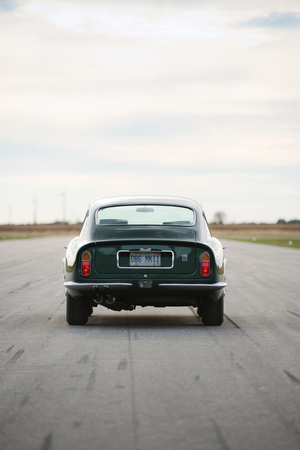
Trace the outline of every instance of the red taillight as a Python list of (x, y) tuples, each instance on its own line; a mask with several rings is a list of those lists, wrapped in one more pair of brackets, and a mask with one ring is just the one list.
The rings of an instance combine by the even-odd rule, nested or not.
[(201, 256), (201, 275), (205, 277), (209, 276), (210, 274), (210, 257), (208, 252), (204, 252)]
[(82, 254), (81, 270), (81, 274), (84, 276), (89, 276), (91, 271), (90, 259), (90, 255), (87, 251)]

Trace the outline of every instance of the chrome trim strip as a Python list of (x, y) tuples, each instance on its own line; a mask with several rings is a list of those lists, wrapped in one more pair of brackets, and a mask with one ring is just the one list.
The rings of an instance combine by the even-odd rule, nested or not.
[(183, 290), (204, 292), (207, 291), (214, 291), (224, 289), (227, 285), (227, 283), (221, 282), (216, 282), (218, 283), (208, 284), (201, 283), (195, 284), (191, 284), (185, 283), (187, 284), (179, 283), (160, 283), (157, 285), (161, 288), (166, 289), (170, 289)]
[(64, 285), (67, 289), (71, 290), (84, 291), (93, 291), (95, 286), (96, 287), (100, 289), (103, 288), (104, 291), (108, 289), (118, 290), (127, 289), (133, 286), (133, 284), (131, 283), (96, 283), (98, 282), (92, 283), (83, 283), (68, 281), (70, 282), (65, 282)]
[[(117, 267), (120, 269), (138, 269), (142, 270), (151, 269), (164, 269), (162, 270), (168, 269), (172, 269), (174, 266), (174, 260), (175, 260), (174, 256), (174, 252), (171, 250), (164, 250), (146, 249), (142, 248), (144, 249), (119, 250), (117, 253)], [(160, 266), (136, 266), (120, 267), (119, 262), (119, 253), (122, 253), (120, 252), (129, 253), (138, 252), (143, 253), (147, 252), (148, 253), (150, 252), (171, 253), (172, 257), (172, 259), (171, 266), (164, 267)]]

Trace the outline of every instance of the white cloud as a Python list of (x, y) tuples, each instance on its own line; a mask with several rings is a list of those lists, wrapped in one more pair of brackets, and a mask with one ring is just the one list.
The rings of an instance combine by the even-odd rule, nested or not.
[(179, 11), (173, 8), (155, 9), (152, 5), (141, 7), (133, 7), (129, 4), (121, 6), (117, 9), (111, 6), (92, 3), (82, 5), (65, 2), (50, 2), (43, 5), (30, 5), (24, 8), (24, 11), (38, 13), (41, 20), (49, 21), (59, 27), (69, 30), (70, 32), (90, 35), (105, 34), (112, 38), (116, 36), (140, 38), (148, 42), (179, 43), (192, 39), (219, 39), (234, 38), (240, 40), (240, 44), (247, 41), (255, 43), (272, 39), (270, 34), (245, 28), (231, 28), (237, 23), (249, 17), (243, 13), (213, 10), (196, 10), (191, 7), (184, 11)]

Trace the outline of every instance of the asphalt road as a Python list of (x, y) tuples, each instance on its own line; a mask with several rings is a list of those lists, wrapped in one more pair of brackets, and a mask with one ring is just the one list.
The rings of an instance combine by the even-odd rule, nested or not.
[(70, 237), (56, 237), (29, 240), (0, 242), (0, 337), (1, 343), (0, 382), (0, 450), (72, 450), (84, 449), (119, 450), (188, 450), (192, 449), (253, 450), (300, 449), (300, 250), (237, 242), (225, 242), (228, 261), (228, 286), (225, 302), (225, 321), (221, 327), (204, 327), (192, 308), (138, 308), (132, 312), (114, 312), (98, 307), (86, 326), (72, 327), (66, 324), (61, 259)]

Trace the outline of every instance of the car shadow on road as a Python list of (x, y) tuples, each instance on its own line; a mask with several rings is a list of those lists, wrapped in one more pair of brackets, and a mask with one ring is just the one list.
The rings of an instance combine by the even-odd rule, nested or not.
[(189, 316), (174, 315), (166, 316), (168, 315), (161, 316), (157, 315), (151, 314), (145, 315), (124, 316), (112, 315), (108, 316), (94, 315), (90, 317), (87, 326), (116, 327), (138, 327), (142, 328), (147, 327), (157, 328), (162, 327), (199, 327), (199, 325), (202, 325), (201, 319), (193, 315)]

